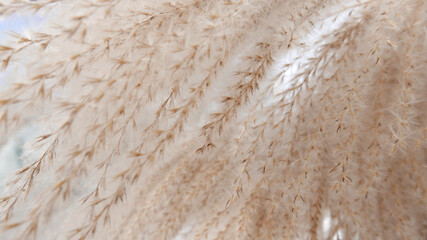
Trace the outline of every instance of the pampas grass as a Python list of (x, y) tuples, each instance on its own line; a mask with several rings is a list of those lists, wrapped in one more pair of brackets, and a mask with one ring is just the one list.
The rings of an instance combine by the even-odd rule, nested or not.
[(45, 26), (27, 36), (13, 34), (0, 48), (1, 67), (13, 78), (15, 69), (25, 69), (26, 74), (16, 74), (8, 89), (1, 93), (0, 104), (1, 143), (32, 121), (42, 134), (26, 145), (21, 158), (25, 165), (10, 182), (0, 200), (1, 239), (347, 239), (425, 239), (427, 235), (427, 162), (426, 43), (427, 5), (423, 0), (313, 1), (219, 0), (142, 1), (128, 0), (43, 0), (39, 1), (11, 0), (0, 4), (0, 13), (5, 17), (18, 12), (35, 13), (45, 17)]

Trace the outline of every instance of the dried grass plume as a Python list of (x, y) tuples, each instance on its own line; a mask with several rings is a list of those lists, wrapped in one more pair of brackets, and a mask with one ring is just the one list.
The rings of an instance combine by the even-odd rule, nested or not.
[(45, 19), (43, 25), (28, 35), (13, 34), (0, 44), (0, 65), (10, 85), (0, 95), (0, 145), (31, 122), (36, 125), (39, 136), (25, 146), (21, 159), (25, 164), (10, 181), (0, 199), (0, 239), (56, 239), (130, 239), (356, 239), (427, 239), (427, 3), (423, 0), (211, 0), (71, 0), (7, 0), (0, 3), (1, 18), (20, 13), (35, 13)]

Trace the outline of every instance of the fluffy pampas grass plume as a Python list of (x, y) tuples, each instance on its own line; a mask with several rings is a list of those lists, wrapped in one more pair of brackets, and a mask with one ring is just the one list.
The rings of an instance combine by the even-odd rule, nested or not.
[(427, 239), (427, 80), (427, 5), (424, 0), (366, 0), (362, 1), (310, 0), (176, 0), (172, 1), (102, 0), (8, 0), (0, 3), (1, 17), (22, 13), (42, 16), (44, 24), (30, 34), (11, 34), (0, 46), (0, 61), (9, 85), (0, 95), (0, 144), (30, 124), (37, 126), (38, 137), (26, 144), (20, 157), (25, 165), (10, 180), (0, 199), (0, 239), (315, 239)]

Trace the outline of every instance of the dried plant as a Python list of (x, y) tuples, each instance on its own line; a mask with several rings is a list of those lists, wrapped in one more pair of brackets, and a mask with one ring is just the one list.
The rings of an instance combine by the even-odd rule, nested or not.
[(100, 0), (11, 0), (0, 3), (0, 12), (4, 17), (20, 12), (38, 13), (45, 18), (45, 26), (28, 36), (13, 34), (0, 49), (2, 68), (11, 80), (10, 87), (0, 94), (1, 143), (31, 121), (35, 121), (41, 135), (26, 145), (22, 159), (26, 166), (18, 171), (0, 200), (0, 239), (322, 239), (427, 239), (427, 233), (427, 27), (427, 3), (423, 0), (371, 0), (367, 1), (307, 0), (176, 0), (172, 1)]

